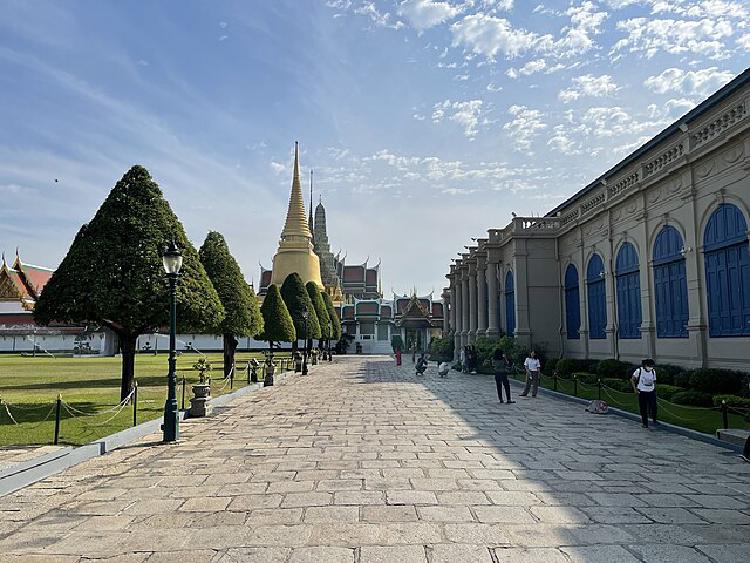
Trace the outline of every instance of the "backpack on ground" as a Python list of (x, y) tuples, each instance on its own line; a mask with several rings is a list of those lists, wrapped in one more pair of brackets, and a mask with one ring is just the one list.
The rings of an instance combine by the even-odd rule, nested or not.
[(608, 403), (602, 400), (594, 400), (586, 407), (586, 411), (595, 414), (606, 414), (608, 411)]

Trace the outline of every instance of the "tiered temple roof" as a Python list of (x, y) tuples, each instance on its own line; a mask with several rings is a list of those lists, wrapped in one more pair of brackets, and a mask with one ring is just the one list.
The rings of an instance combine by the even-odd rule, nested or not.
[(34, 306), (44, 287), (52, 276), (53, 270), (48, 268), (22, 263), (17, 249), (13, 265), (9, 266), (6, 261), (4, 253), (0, 264), (0, 312), (9, 313), (30, 314), (33, 310)]

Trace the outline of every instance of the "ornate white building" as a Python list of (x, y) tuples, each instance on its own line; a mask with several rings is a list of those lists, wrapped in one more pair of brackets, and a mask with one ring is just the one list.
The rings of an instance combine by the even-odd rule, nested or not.
[(542, 218), (515, 217), (504, 229), (491, 229), (452, 264), (443, 297), (450, 310), (444, 328), (455, 332), (456, 350), (480, 336), (496, 336), (501, 332), (514, 335), (523, 345), (543, 347), (549, 357), (614, 358), (635, 362), (653, 356), (657, 362), (687, 365), (747, 369), (750, 358), (750, 251), (748, 241), (750, 218), (750, 68), (727, 85)]

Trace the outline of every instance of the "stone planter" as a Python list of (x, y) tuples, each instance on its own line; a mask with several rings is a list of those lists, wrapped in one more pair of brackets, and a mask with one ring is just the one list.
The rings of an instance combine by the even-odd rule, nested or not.
[(211, 390), (210, 383), (200, 383), (192, 386), (192, 390), (195, 396), (191, 400), (191, 406), (189, 412), (189, 417), (204, 417), (209, 415), (212, 413), (211, 396)]
[(264, 387), (270, 386), (274, 386), (274, 377), (275, 367), (272, 365), (266, 367), (265, 375), (264, 380)]

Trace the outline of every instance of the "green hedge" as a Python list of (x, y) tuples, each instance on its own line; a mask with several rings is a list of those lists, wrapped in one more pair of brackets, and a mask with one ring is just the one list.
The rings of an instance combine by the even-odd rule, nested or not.
[(687, 390), (682, 387), (672, 385), (664, 384), (657, 382), (656, 389), (657, 393), (657, 397), (664, 400), (672, 402), (674, 396), (678, 393), (684, 392)]
[(750, 410), (750, 399), (730, 394), (720, 394), (713, 397), (713, 402), (714, 406), (721, 406), (722, 401), (726, 401), (727, 406), (732, 407), (738, 409), (746, 409)]
[(632, 384), (631, 384), (630, 380), (626, 380), (615, 378), (602, 378), (602, 385), (609, 387), (617, 391), (624, 392), (633, 392)]
[(694, 390), (686, 390), (688, 391), (677, 392), (671, 397), (671, 401), (679, 405), (684, 405), (700, 407), (713, 407), (713, 402), (711, 394), (704, 393)]
[(599, 362), (596, 368), (596, 373), (603, 378), (616, 378), (626, 380), (630, 378), (635, 368), (629, 363), (613, 359), (607, 359)]
[(736, 371), (721, 369), (697, 369), (690, 372), (689, 379), (689, 388), (705, 393), (716, 394), (730, 394), (739, 395), (746, 391), (747, 387), (746, 381), (747, 375)]

